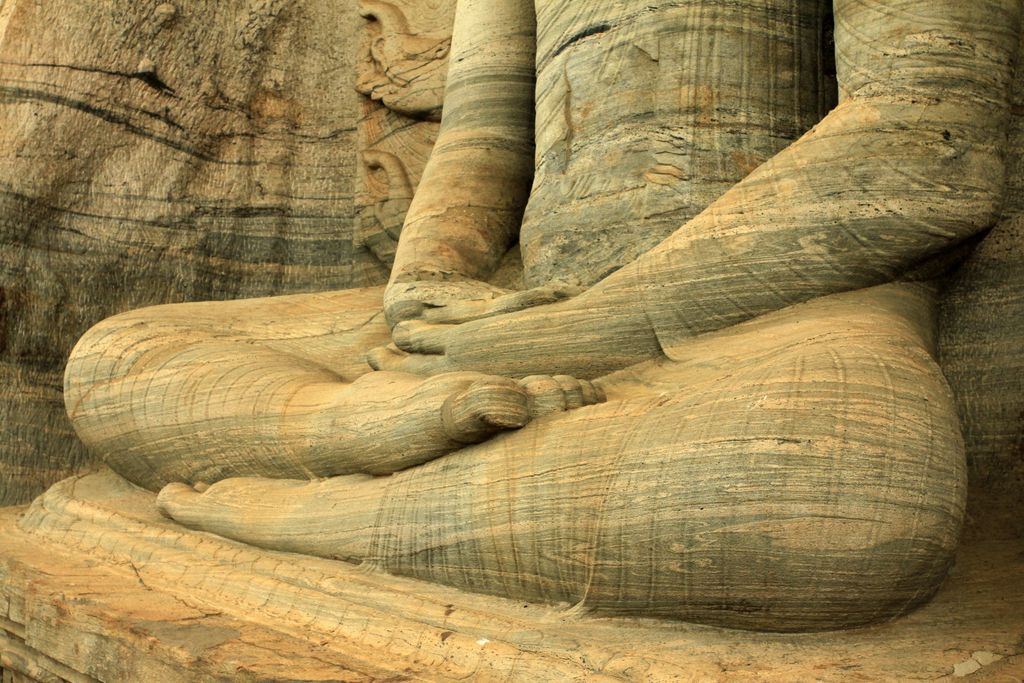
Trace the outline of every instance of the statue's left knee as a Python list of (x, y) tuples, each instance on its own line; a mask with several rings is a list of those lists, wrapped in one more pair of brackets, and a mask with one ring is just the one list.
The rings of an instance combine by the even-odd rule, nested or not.
[[(641, 450), (621, 461), (628, 464), (609, 486), (584, 603), (601, 611), (655, 615), (757, 630), (797, 631), (845, 628), (890, 619), (924, 602), (937, 590), (952, 563), (963, 518), (966, 481), (962, 441), (947, 387), (933, 360), (924, 352), (879, 335), (877, 339), (852, 338), (843, 343), (809, 343), (774, 366), (779, 383), (763, 368), (753, 372), (748, 383), (736, 375), (712, 388), (706, 401), (650, 413)], [(804, 374), (784, 381), (792, 367)]]

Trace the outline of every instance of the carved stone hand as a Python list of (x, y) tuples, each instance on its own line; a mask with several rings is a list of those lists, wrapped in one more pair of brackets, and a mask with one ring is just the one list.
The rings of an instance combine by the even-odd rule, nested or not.
[[(637, 362), (660, 356), (661, 350), (654, 332), (642, 310), (629, 302), (630, 293), (601, 288), (593, 288), (576, 298), (455, 325), (426, 322), (430, 319), (402, 321), (393, 328), (394, 344), (371, 351), (366, 358), (376, 370), (396, 370), (420, 374), (435, 374), (457, 370), (484, 368), (495, 374), (518, 377), (536, 374), (567, 374), (579, 377), (594, 378)], [(488, 301), (494, 314), (503, 305), (526, 302), (538, 291), (530, 290)], [(457, 310), (471, 311), (471, 304), (452, 307)]]
[(420, 281), (392, 283), (385, 292), (384, 301), (385, 314), (390, 324), (395, 325), (405, 321), (418, 320), (438, 324), (457, 324), (514, 312), (563, 300), (578, 294), (581, 288), (559, 285), (548, 285), (521, 291), (513, 291), (472, 279), (449, 280), (441, 279), (425, 279)]

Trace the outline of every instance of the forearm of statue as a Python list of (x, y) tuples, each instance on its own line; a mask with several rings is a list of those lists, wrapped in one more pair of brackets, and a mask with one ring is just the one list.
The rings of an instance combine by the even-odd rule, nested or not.
[(483, 284), (517, 236), (521, 217), (529, 194), (533, 168), (533, 120), (535, 24), (532, 0), (460, 0), (457, 7), (440, 134), (405, 221), (385, 299), (385, 309), (390, 322), (419, 317), (425, 305), (436, 305), (432, 297), (496, 296), (504, 292)]
[(942, 1), (936, 2), (839, 0), (834, 4), (841, 104), (813, 130), (742, 181), (681, 230), (599, 287), (636, 291), (638, 305), (649, 319), (663, 346), (816, 297), (889, 282), (983, 231), (999, 219), (1004, 181), (1003, 153), (1009, 112), (1008, 93), (1021, 18), (1018, 0)]
[(487, 372), (517, 376), (539, 373), (562, 373), (591, 378), (654, 356), (688, 338), (732, 326), (762, 314), (814, 298), (891, 282), (920, 264), (974, 237), (997, 220), (1005, 174), (1001, 147), (1007, 131), (1011, 69), (1018, 47), (1021, 7), (1017, 0), (915, 2), (911, 0), (840, 0), (836, 3), (837, 41), (843, 102), (810, 132), (740, 182), (664, 242), (572, 300), (453, 328), (412, 323), (395, 331), (396, 351), (373, 358), (378, 367), (414, 369), (421, 373), (487, 368)]
[(414, 367), (421, 372), (487, 367), (489, 372), (512, 375), (561, 372), (589, 378), (659, 354), (660, 350), (695, 335), (716, 330), (813, 298), (888, 282), (988, 228), (998, 218), (1004, 174), (1002, 154), (1008, 110), (1008, 91), (1021, 17), (1019, 0), (941, 1), (922, 3), (911, 0), (836, 0), (837, 51), (842, 103), (809, 133), (748, 176), (662, 244), (570, 301), (448, 329), (412, 323), (396, 331), (396, 344), (415, 356), (381, 356), (373, 361), (383, 367)]

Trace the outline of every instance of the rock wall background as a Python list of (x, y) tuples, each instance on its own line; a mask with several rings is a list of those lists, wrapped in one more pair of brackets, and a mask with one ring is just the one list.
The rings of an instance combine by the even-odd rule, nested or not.
[(62, 397), (63, 364), (79, 335), (102, 318), (135, 307), (188, 300), (225, 299), (359, 286), (381, 281), (381, 271), (352, 265), (367, 258), (353, 244), (357, 120), (363, 105), (352, 84), (362, 20), (355, 0), (180, 0), (176, 2), (125, 0), (0, 0), (0, 505), (21, 503), (89, 462), (65, 418)]
[(969, 501), (966, 534), (990, 538), (1024, 537), (1024, 408), (1024, 38), (1022, 34), (1011, 101), (1011, 119), (1006, 147), (1007, 180), (1002, 219), (988, 234), (959, 269), (948, 280), (940, 310), (939, 354), (942, 366), (954, 392), (961, 417), (969, 470)]

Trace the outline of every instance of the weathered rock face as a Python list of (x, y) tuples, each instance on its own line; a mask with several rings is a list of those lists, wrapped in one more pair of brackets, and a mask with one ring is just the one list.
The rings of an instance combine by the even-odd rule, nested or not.
[[(1020, 516), (1024, 505), (1024, 69), (1017, 69), (1012, 98), (1012, 117), (1007, 148), (1007, 182), (1003, 219), (985, 238), (949, 281), (941, 310), (940, 333), (940, 352), (943, 369), (956, 395), (967, 449), (971, 500), (968, 532), (983, 537), (1024, 534), (1024, 519)], [(1024, 40), (1017, 63), (1024, 54)]]
[(357, 286), (383, 277), (371, 269), (352, 267), (358, 97), (352, 87), (357, 33), (364, 23), (354, 2), (259, 0), (194, 0), (187, 2), (34, 2), (0, 1), (0, 169), (0, 505), (26, 501), (88, 459), (65, 419), (61, 391), (64, 363), (74, 343), (88, 327), (111, 314), (145, 305), (188, 300), (223, 299)]

